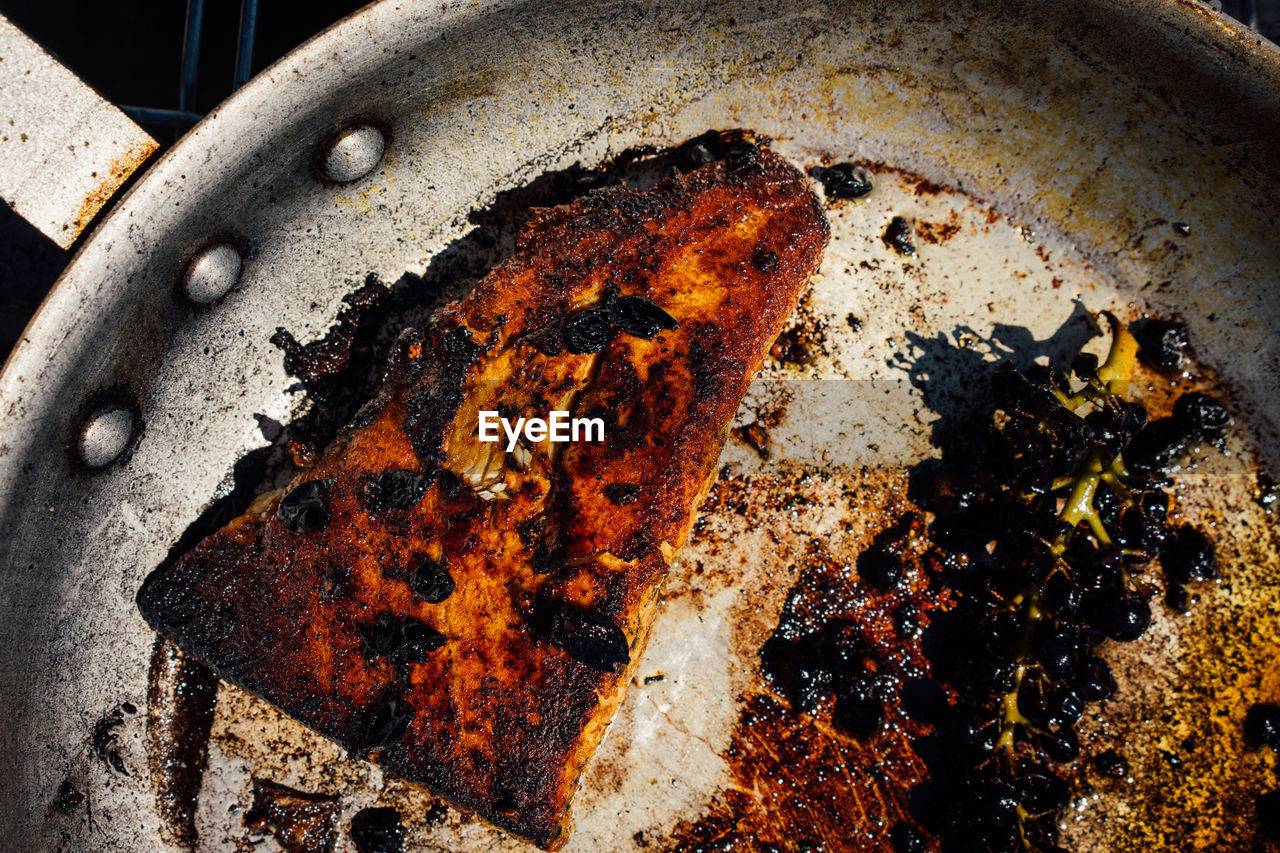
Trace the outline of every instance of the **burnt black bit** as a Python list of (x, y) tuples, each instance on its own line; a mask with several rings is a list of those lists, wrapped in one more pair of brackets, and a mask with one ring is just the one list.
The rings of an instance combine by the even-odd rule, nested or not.
[(453, 594), (456, 585), (443, 560), (438, 561), (425, 557), (411, 575), (409, 581), (410, 587), (415, 595), (428, 603), (435, 604), (443, 602)]
[(730, 141), (724, 149), (724, 155), (726, 159), (742, 161), (753, 162), (758, 158), (760, 150), (757, 144), (753, 141), (744, 137), (740, 137)]
[(110, 768), (126, 776), (130, 775), (125, 765), (118, 747), (119, 741), (119, 736), (116, 730), (123, 725), (123, 718), (118, 707), (97, 722), (92, 732), (92, 745), (93, 753)]
[(850, 734), (865, 736), (878, 729), (882, 712), (867, 668), (871, 659), (871, 651), (855, 624), (840, 618), (829, 619), (815, 630), (790, 640), (781, 633), (785, 616), (775, 633), (760, 649), (762, 672), (787, 700), (795, 712), (814, 714), (832, 694), (844, 707), (836, 712), (843, 717), (836, 723)]
[(921, 519), (914, 513), (906, 513), (893, 524), (876, 535), (868, 549), (859, 555), (857, 562), (858, 576), (877, 590), (886, 590), (897, 586), (902, 579), (905, 567), (904, 554), (910, 543), (912, 537), (921, 526)]
[(846, 323), (855, 334), (861, 331), (863, 327), (863, 321), (851, 312), (846, 317)]
[(643, 684), (648, 685), (654, 683), (663, 682), (665, 679), (665, 675), (661, 673), (658, 673), (653, 675), (647, 676), (643, 679)]
[(78, 784), (68, 777), (60, 785), (53, 802), (54, 809), (63, 813), (71, 812), (84, 803), (86, 796)]
[[(346, 595), (350, 585), (352, 571), (349, 565), (330, 561), (324, 568), (320, 578), (319, 597), (321, 601), (327, 603), (340, 599)], [(402, 577), (402, 570), (398, 565), (390, 564), (383, 567), (384, 575), (390, 578)]]
[(685, 143), (677, 147), (673, 152), (673, 162), (680, 171), (690, 171), (698, 167), (714, 161), (715, 157), (708, 145), (700, 138)]
[(544, 545), (540, 545), (534, 549), (531, 559), (531, 569), (536, 574), (543, 575), (550, 574), (555, 568), (550, 549)]
[(426, 824), (431, 825), (444, 823), (448, 816), (448, 808), (442, 801), (435, 801), (423, 814), (423, 819)]
[(295, 533), (306, 534), (323, 529), (330, 521), (330, 514), (324, 499), (325, 494), (335, 480), (329, 479), (308, 481), (296, 487), (282, 498), (277, 509), (277, 517), (282, 525)]
[(753, 255), (752, 262), (757, 270), (768, 273), (776, 270), (779, 265), (779, 261), (777, 253), (773, 251), (769, 251), (757, 250)]
[[(761, 174), (763, 169), (759, 162), (760, 148), (756, 141), (745, 136), (738, 136), (729, 140), (727, 144), (721, 150), (724, 158), (728, 164), (730, 174), (741, 176)], [(761, 139), (759, 144), (767, 144), (767, 139)]]
[(1172, 222), (1172, 229), (1177, 233), (1181, 235), (1186, 236), (1191, 233), (1191, 227), (1188, 223), (1179, 221)]
[(466, 327), (456, 327), (440, 336), (439, 342), (443, 357), (433, 363), (434, 379), (409, 396), (405, 403), (406, 413), (403, 427), (425, 471), (440, 466), (444, 461), (442, 443), (446, 431), (462, 402), (464, 376), (483, 350), (482, 346), (473, 342)]
[(874, 189), (869, 175), (865, 170), (852, 163), (842, 162), (826, 167), (816, 166), (809, 169), (808, 174), (820, 183), (826, 196), (833, 199), (856, 199), (867, 195)]
[(582, 310), (571, 316), (564, 325), (562, 337), (565, 347), (570, 353), (580, 355), (600, 352), (608, 345), (613, 335), (613, 325), (610, 311), (599, 306)]
[(458, 497), (462, 492), (464, 484), (463, 480), (455, 473), (445, 468), (439, 468), (436, 473), (436, 478), (440, 488), (441, 495), (447, 500), (451, 500)]
[(904, 565), (901, 555), (888, 547), (874, 546), (861, 553), (857, 559), (858, 577), (877, 590), (887, 590), (897, 586), (903, 577)]
[(295, 790), (273, 782), (255, 779), (253, 804), (244, 816), (245, 826), (259, 833), (271, 832), (286, 853), (329, 853), (335, 844), (337, 831), (336, 820), (339, 805), (337, 797)]
[(350, 837), (359, 853), (402, 853), (404, 849), (404, 829), (399, 812), (393, 807), (371, 807), (360, 810), (352, 819), (350, 827)]
[(1247, 743), (1254, 748), (1267, 747), (1276, 752), (1280, 752), (1280, 706), (1268, 703), (1253, 705), (1247, 713), (1244, 723), (1244, 731)]
[(518, 525), (517, 532), (523, 545), (530, 549), (536, 549), (541, 541), (546, 529), (546, 518), (545, 514), (540, 514)]
[(1147, 365), (1161, 372), (1175, 372), (1182, 368), (1189, 346), (1189, 341), (1186, 327), (1182, 322), (1153, 319), (1143, 319), (1131, 323), (1130, 330), (1139, 345), (1139, 358)]
[(421, 662), (433, 652), (444, 646), (447, 641), (445, 636), (430, 626), (412, 619), (399, 618), (388, 612), (384, 612), (372, 623), (359, 624), (355, 626), (365, 644), (366, 650), (371, 657), (389, 657), (397, 665)]
[(534, 347), (542, 354), (549, 357), (559, 356), (564, 351), (563, 336), (563, 327), (559, 324), (549, 324), (523, 335), (524, 340)]
[(393, 510), (407, 510), (417, 504), (426, 493), (435, 477), (422, 475), (409, 469), (397, 469), (388, 471), (370, 479), (366, 485), (364, 493), (366, 505), (371, 512), (380, 514)]
[(640, 490), (638, 486), (631, 484), (614, 483), (604, 487), (604, 496), (616, 505), (625, 505), (633, 503), (638, 498)]
[(616, 663), (626, 665), (630, 659), (626, 636), (618, 626), (603, 615), (575, 607), (564, 606), (556, 610), (551, 617), (548, 638), (551, 643), (562, 649), (579, 662), (594, 669), (607, 672), (614, 671)]
[(679, 324), (673, 317), (660, 306), (650, 300), (635, 296), (624, 296), (616, 300), (612, 307), (612, 322), (620, 329), (628, 334), (650, 340), (661, 331), (678, 328)]
[(284, 367), (289, 374), (299, 378), (311, 393), (323, 396), (332, 386), (339, 384), (363, 349), (368, 347), (378, 313), (392, 292), (372, 273), (360, 289), (344, 297), (345, 307), (339, 314), (335, 325), (323, 339), (302, 345), (283, 327), (277, 329), (270, 342), (285, 352)]
[(916, 247), (913, 241), (912, 226), (908, 220), (900, 216), (894, 216), (888, 225), (882, 238), (884, 243), (899, 254), (910, 257), (916, 255)]

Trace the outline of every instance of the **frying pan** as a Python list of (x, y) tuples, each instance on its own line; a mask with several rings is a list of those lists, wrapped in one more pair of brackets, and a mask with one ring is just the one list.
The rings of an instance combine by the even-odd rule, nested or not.
[[(806, 366), (769, 365), (738, 416), (770, 422), (771, 460), (731, 441), (723, 462), (745, 488), (790, 477), (816, 461), (848, 471), (854, 502), (825, 513), (757, 501), (749, 523), (713, 498), (670, 588), (641, 671), (665, 677), (633, 687), (579, 794), (573, 849), (620, 849), (664, 839), (742, 785), (725, 753), (755, 674), (754, 652), (773, 626), (806, 541), (825, 536), (853, 555), (902, 498), (903, 470), (930, 453), (929, 427), (964, 384), (951, 370), (953, 352), (1051, 354), (1077, 307), (1180, 316), (1238, 420), (1229, 455), (1187, 471), (1182, 513), (1215, 529), (1227, 574), (1182, 622), (1159, 611), (1148, 639), (1113, 654), (1123, 689), (1096, 729), (1127, 749), (1137, 779), (1157, 779), (1160, 796), (1141, 784), (1093, 790), (1070, 811), (1066, 838), (1081, 849), (1244, 848), (1252, 842), (1250, 797), (1275, 783), (1264, 757), (1246, 751), (1237, 732), (1246, 706), (1279, 693), (1275, 524), (1253, 497), (1258, 471), (1275, 469), (1279, 410), (1280, 55), (1274, 46), (1197, 2), (1139, 0), (762, 3), (465, 3), (383, 0), (342, 21), (258, 76), (156, 161), (101, 213), (0, 375), (0, 709), (0, 835), (7, 850), (165, 850), (142, 737), (152, 636), (132, 605), (140, 581), (213, 497), (228, 491), (234, 460), (263, 443), (254, 414), (286, 422), (304, 408), (268, 338), (280, 324), (306, 340), (327, 329), (346, 295), (371, 271), (387, 281), (426, 267), (469, 227), (465, 215), (549, 169), (600, 162), (631, 145), (673, 143), (713, 127), (750, 126), (802, 166), (827, 156), (864, 162), (878, 187), (866, 201), (831, 210), (834, 242), (796, 321), (825, 331), (825, 343)], [(521, 845), (456, 814), (430, 826), (415, 817), (429, 802), (230, 688), (223, 688), (198, 818), (202, 848), (236, 850), (252, 775), (341, 795), (341, 819), (374, 800), (405, 805), (411, 838), (425, 849), (520, 849)], [(5, 198), (66, 245), (152, 148), (140, 131), (64, 77), (4, 128)], [(876, 849), (888, 817), (874, 801), (827, 846)], [(904, 260), (878, 239), (891, 215), (906, 215), (935, 237)], [(23, 99), (12, 67), (23, 57), (52, 80), (58, 69), (5, 32), (5, 109)], [(126, 705), (114, 741), (120, 768), (95, 758), (94, 724)], [(54, 801), (67, 779), (87, 795), (68, 809)], [(846, 771), (876, 786), (874, 754)], [(1186, 759), (1176, 770), (1160, 757), (1173, 749)]]

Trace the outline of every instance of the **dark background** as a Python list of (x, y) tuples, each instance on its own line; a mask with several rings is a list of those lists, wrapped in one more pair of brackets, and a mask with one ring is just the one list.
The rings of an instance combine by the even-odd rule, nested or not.
[[(175, 0), (0, 0), (0, 12), (42, 45), (107, 99), (121, 106), (178, 109), (187, 3)], [(6, 357), (36, 307), (68, 261), (68, 255), (0, 203), (0, 363)], [(324, 28), (365, 4), (360, 0), (259, 1), (252, 68), (255, 73)], [(205, 0), (197, 82), (189, 111), (205, 113), (233, 92), (241, 6), (239, 0)], [(1280, 0), (1225, 0), (1225, 11), (1280, 42)], [(164, 147), (175, 142), (184, 128), (140, 122)]]
[[(182, 0), (0, 0), (0, 12), (111, 102), (120, 105), (177, 110), (181, 80), (181, 61), (188, 5)], [(6, 206), (0, 203), (0, 364), (7, 356), (35, 309), (70, 257)], [(366, 4), (367, 0), (259, 0), (252, 69), (255, 74), (324, 28)], [(240, 0), (205, 0), (195, 99), (188, 107), (196, 113), (206, 113), (232, 93), (241, 11)], [(185, 128), (139, 122), (164, 148), (176, 141)]]

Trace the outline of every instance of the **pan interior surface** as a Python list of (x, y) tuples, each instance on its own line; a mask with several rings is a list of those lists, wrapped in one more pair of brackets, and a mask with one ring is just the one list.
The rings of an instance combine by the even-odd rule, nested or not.
[[(632, 146), (673, 144), (712, 128), (751, 127), (799, 166), (846, 159), (864, 164), (877, 187), (867, 199), (830, 209), (834, 240), (796, 324), (822, 330), (823, 344), (804, 366), (768, 365), (738, 415), (741, 423), (770, 419), (770, 461), (732, 440), (722, 460), (727, 467), (670, 589), (640, 673), (664, 676), (631, 690), (577, 800), (574, 851), (664, 845), (742, 783), (726, 755), (745, 700), (757, 689), (756, 654), (815, 538), (851, 559), (903, 501), (905, 469), (926, 456), (956, 354), (1043, 356), (1083, 335), (1071, 324), (1082, 308), (1183, 318), (1200, 362), (1217, 372), (1237, 422), (1229, 455), (1185, 473), (1184, 517), (1216, 527), (1225, 576), (1182, 621), (1159, 613), (1152, 633), (1115, 659), (1122, 686), (1098, 734), (1128, 744), (1136, 777), (1159, 780), (1161, 799), (1143, 784), (1097, 789), (1070, 812), (1066, 838), (1077, 849), (1143, 850), (1172, 845), (1244, 849), (1254, 837), (1244, 808), (1272, 772), (1239, 736), (1245, 707), (1280, 694), (1280, 674), (1263, 666), (1279, 652), (1275, 522), (1252, 498), (1258, 470), (1274, 470), (1279, 445), (1280, 261), (1280, 61), (1274, 48), (1192, 3), (652, 4), (405, 4), (384, 0), (304, 45), (219, 108), (137, 182), (79, 252), (0, 378), (0, 560), (7, 618), (0, 625), (0, 695), (9, 714), (0, 756), (0, 834), (9, 849), (138, 849), (138, 839), (162, 837), (144, 737), (151, 635), (132, 603), (138, 584), (213, 497), (230, 489), (234, 462), (264, 442), (260, 423), (293, 419), (305, 406), (268, 339), (280, 324), (304, 340), (320, 335), (364, 276), (427, 271), (470, 226), (466, 215), (548, 170), (601, 162)], [(431, 799), (342, 754), (246, 694), (222, 688), (197, 822), (203, 850), (239, 850), (253, 777), (339, 796), (339, 825), (373, 802), (401, 804), (411, 839), (452, 849), (521, 849), (518, 843), (457, 814), (428, 821)], [(324, 141), (355, 125), (383, 134), (382, 161), (362, 178), (335, 184), (316, 163)], [(240, 253), (236, 286), (206, 305), (184, 296), (182, 273), (210, 245)], [(118, 460), (90, 467), (78, 453), (86, 420), (99, 411), (131, 413)], [(881, 803), (840, 843), (873, 850), (894, 810)], [(917, 253), (905, 259), (880, 238), (894, 215), (916, 223)], [(784, 508), (768, 498), (781, 482), (803, 483), (813, 509)], [(816, 466), (845, 472), (843, 494), (803, 479)], [(743, 484), (750, 523), (718, 494)], [(1198, 745), (1178, 768), (1162, 757), (1192, 737)], [(875, 774), (874, 752), (848, 772)]]

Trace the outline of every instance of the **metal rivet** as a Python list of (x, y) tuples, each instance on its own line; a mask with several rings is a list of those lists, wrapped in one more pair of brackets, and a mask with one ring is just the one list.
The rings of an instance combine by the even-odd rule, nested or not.
[(187, 267), (182, 284), (184, 293), (191, 301), (201, 304), (208, 304), (216, 301), (226, 294), (238, 282), (242, 268), (242, 259), (240, 253), (235, 247), (225, 243), (217, 243), (203, 249)]
[(79, 454), (84, 464), (91, 468), (101, 468), (118, 460), (128, 448), (135, 432), (136, 416), (130, 408), (119, 403), (107, 403), (95, 410), (86, 420), (81, 432)]
[(348, 183), (366, 176), (376, 168), (382, 159), (386, 144), (386, 139), (382, 131), (370, 125), (364, 124), (343, 129), (327, 140), (320, 153), (320, 167), (324, 177), (336, 183)]

